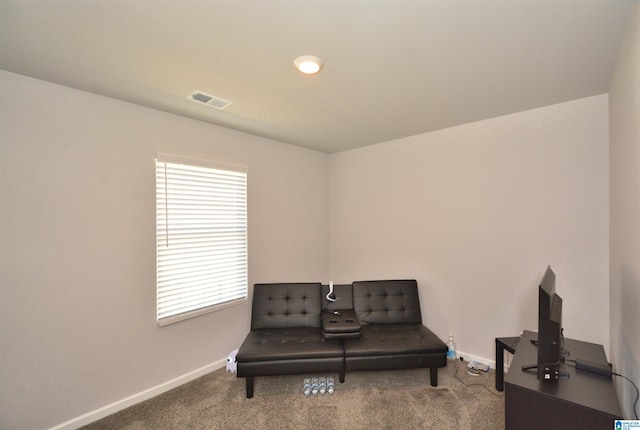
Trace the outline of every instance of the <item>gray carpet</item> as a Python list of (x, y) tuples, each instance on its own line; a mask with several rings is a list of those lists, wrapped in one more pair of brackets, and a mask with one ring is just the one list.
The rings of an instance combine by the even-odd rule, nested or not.
[(245, 380), (220, 369), (182, 386), (84, 427), (91, 430), (108, 429), (292, 429), (316, 428), (365, 430), (378, 429), (504, 429), (504, 394), (495, 390), (494, 372), (477, 376), (468, 376), (466, 363), (457, 362), (439, 370), (439, 386), (434, 388), (429, 385), (429, 369), (416, 369), (387, 371), (353, 372), (347, 374), (345, 383), (338, 383), (338, 374), (332, 375), (336, 380), (336, 392), (331, 396), (305, 397), (302, 392), (303, 377), (324, 375), (293, 375), (256, 378), (254, 399), (245, 399)]

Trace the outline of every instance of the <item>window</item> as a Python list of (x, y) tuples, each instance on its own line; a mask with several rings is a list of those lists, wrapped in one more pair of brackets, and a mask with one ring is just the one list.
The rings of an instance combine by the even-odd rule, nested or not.
[(248, 268), (247, 255), (247, 168), (186, 159), (158, 153), (156, 161), (157, 311), (158, 324), (162, 326), (216, 310), (247, 299)]

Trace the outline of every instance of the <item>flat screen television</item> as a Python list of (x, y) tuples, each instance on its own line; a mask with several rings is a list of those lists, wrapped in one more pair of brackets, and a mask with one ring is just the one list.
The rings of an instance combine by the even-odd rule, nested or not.
[(537, 369), (537, 378), (542, 381), (558, 381), (561, 375), (560, 367), (562, 352), (562, 298), (555, 292), (555, 274), (549, 265), (540, 282), (538, 290), (538, 336), (537, 343), (538, 351), (537, 364), (529, 366), (523, 366), (523, 370)]
[(549, 265), (539, 285), (538, 339), (538, 356), (537, 371), (538, 379), (546, 381), (558, 381), (560, 374), (560, 368), (562, 341), (562, 299), (555, 291), (555, 274)]

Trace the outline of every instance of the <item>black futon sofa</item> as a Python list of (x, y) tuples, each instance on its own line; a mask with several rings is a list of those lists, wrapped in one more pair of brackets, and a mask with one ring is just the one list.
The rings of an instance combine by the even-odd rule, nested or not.
[[(447, 345), (422, 323), (416, 280), (387, 280), (383, 281), (363, 281), (335, 287), (336, 302), (327, 301), (328, 286), (317, 283), (294, 283), (254, 284), (251, 330), (237, 353), (237, 377), (246, 377), (246, 397), (253, 397), (254, 377), (287, 374), (338, 372), (340, 381), (344, 383), (346, 371), (415, 368), (429, 367), (431, 386), (437, 386), (437, 368), (447, 366)], [(336, 322), (336, 315), (356, 315), (345, 333), (323, 327)]]

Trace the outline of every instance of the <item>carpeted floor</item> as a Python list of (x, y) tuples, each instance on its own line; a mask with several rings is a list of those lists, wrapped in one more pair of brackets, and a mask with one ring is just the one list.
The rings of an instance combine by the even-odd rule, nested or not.
[(466, 363), (454, 362), (439, 370), (439, 387), (429, 386), (429, 369), (417, 369), (386, 371), (354, 372), (347, 374), (345, 383), (339, 384), (337, 374), (333, 375), (336, 380), (336, 393), (306, 398), (302, 392), (303, 376), (320, 376), (324, 375), (293, 375), (256, 378), (254, 399), (245, 399), (245, 380), (220, 369), (182, 386), (84, 427), (89, 430), (110, 429), (291, 429), (311, 429), (315, 428), (367, 430), (378, 429), (432, 429), (485, 430), (504, 429), (504, 394), (495, 390), (494, 372), (477, 376), (468, 376)]

